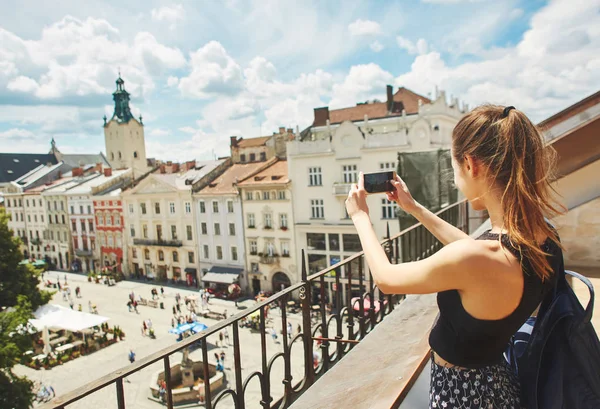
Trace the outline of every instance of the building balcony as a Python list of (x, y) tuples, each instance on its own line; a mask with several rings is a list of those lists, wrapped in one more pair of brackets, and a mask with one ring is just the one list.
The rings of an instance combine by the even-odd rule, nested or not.
[(260, 259), (259, 263), (268, 265), (273, 264), (275, 264), (279, 262), (279, 255), (274, 253), (274, 254), (270, 256), (265, 253), (259, 253)]
[(353, 183), (334, 183), (333, 186), (333, 195), (338, 196), (346, 196), (349, 194), (352, 184)]
[(93, 251), (88, 249), (75, 249), (75, 255), (79, 257), (89, 257), (93, 255)]
[(175, 247), (181, 247), (183, 244), (181, 240), (172, 240), (152, 239), (134, 239), (134, 245), (151, 246)]
[(31, 244), (34, 245), (38, 246), (42, 244), (42, 242), (40, 238), (34, 238), (31, 240)]

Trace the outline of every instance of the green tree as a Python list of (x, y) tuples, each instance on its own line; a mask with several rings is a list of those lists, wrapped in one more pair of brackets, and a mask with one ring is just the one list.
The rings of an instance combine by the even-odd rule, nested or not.
[(19, 264), (23, 259), (23, 255), (19, 249), (20, 239), (13, 237), (12, 232), (8, 227), (8, 217), (4, 209), (0, 207), (0, 408), (25, 409), (30, 407), (33, 397), (31, 390), (33, 384), (26, 378), (16, 376), (11, 369), (20, 361), (24, 352), (31, 348), (32, 344), (30, 336), (25, 328), (34, 311), (40, 306), (45, 304), (52, 298), (52, 293), (39, 288), (40, 281), (39, 276), (41, 271), (34, 269), (30, 264)]

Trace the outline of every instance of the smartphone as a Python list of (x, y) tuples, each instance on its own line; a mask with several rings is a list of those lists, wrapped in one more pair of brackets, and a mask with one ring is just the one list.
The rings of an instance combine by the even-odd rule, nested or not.
[(394, 187), (390, 181), (395, 180), (396, 175), (396, 171), (383, 171), (385, 172), (365, 173), (364, 176), (364, 186), (367, 193), (371, 194), (375, 193), (379, 193), (390, 192), (394, 190)]

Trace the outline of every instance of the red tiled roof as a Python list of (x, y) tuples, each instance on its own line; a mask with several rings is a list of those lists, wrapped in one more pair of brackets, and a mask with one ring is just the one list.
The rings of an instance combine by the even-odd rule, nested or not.
[(243, 187), (264, 185), (273, 184), (285, 184), (289, 182), (288, 175), (287, 160), (278, 160), (267, 168), (256, 174), (247, 178), (238, 184), (238, 186)]
[(272, 137), (270, 136), (266, 136), (262, 137), (259, 137), (246, 139), (242, 139), (237, 142), (238, 147), (243, 148), (262, 146)]
[[(340, 123), (347, 120), (352, 121), (363, 121), (366, 114), (369, 119), (384, 118), (384, 117), (401, 115), (401, 112), (388, 113), (387, 102), (380, 102), (376, 103), (362, 104), (353, 107), (331, 110), (329, 112), (330, 124)], [(393, 101), (397, 103), (402, 103), (403, 107), (407, 114), (413, 114), (418, 112), (418, 100), (420, 99), (423, 104), (432, 102), (429, 98), (423, 96), (415, 93), (407, 88), (401, 87), (393, 96)], [(319, 123), (314, 122), (313, 126), (323, 126), (327, 122)]]
[(233, 185), (236, 180), (240, 181), (254, 173), (266, 165), (266, 162), (254, 162), (256, 163), (242, 164), (235, 164), (233, 165), (211, 183), (199, 191), (199, 195), (228, 194), (236, 194), (237, 192)]

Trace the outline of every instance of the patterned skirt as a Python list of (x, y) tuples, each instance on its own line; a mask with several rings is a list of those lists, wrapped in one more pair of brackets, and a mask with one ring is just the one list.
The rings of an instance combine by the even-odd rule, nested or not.
[(429, 408), (460, 409), (520, 409), (520, 387), (517, 377), (506, 363), (499, 364), (478, 369), (472, 369), (441, 366), (435, 362), (432, 356), (430, 395), (430, 401)]

